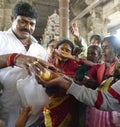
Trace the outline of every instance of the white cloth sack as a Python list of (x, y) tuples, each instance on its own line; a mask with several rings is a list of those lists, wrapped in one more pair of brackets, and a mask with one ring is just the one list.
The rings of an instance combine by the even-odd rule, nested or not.
[(15, 67), (7, 67), (3, 69), (0, 69), (0, 81), (3, 85), (4, 89), (4, 91), (1, 97), (0, 98), (0, 106), (1, 104), (0, 113), (0, 119), (3, 119), (6, 123), (7, 125), (5, 126), (10, 127), (15, 127), (16, 117), (17, 119), (19, 112), (20, 107), (21, 109), (21, 102), (20, 97), (17, 90), (16, 86), (17, 84), (17, 80), (21, 79), (25, 79), (27, 77), (27, 73), (22, 69), (18, 67), (14, 66)]
[(38, 113), (44, 106), (49, 104), (49, 98), (45, 91), (45, 88), (39, 84), (37, 82), (35, 78), (35, 76), (31, 75), (33, 76), (28, 76), (24, 79), (21, 79), (17, 81), (17, 89), (21, 99), (23, 106), (30, 105), (32, 106), (32, 114), (34, 115)]

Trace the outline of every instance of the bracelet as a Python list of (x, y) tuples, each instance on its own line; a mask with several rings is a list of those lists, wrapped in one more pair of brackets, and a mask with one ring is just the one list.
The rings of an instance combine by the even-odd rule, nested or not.
[(7, 66), (14, 66), (15, 64), (15, 60), (17, 59), (15, 59), (18, 54), (19, 53), (11, 53), (13, 54), (9, 54), (9, 56), (7, 58)]

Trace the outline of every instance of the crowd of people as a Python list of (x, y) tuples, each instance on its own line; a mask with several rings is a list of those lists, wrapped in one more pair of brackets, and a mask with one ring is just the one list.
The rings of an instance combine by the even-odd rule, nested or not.
[[(119, 119), (120, 113), (120, 64), (119, 60), (120, 54), (120, 40), (116, 37), (111, 35), (102, 39), (101, 36), (96, 34), (91, 36), (90, 41), (88, 44), (84, 42), (83, 38), (80, 35), (79, 30), (76, 23), (73, 23), (70, 28), (71, 33), (74, 37), (74, 44), (71, 40), (64, 38), (58, 41), (54, 39), (50, 40), (47, 44), (46, 48), (40, 45), (37, 41), (32, 35), (34, 32), (37, 20), (39, 16), (35, 8), (28, 3), (24, 2), (19, 2), (13, 7), (11, 19), (12, 23), (11, 28), (7, 31), (0, 32), (0, 127), (119, 127), (120, 125)], [(44, 103), (40, 106), (40, 110), (37, 110), (34, 114), (33, 109), (34, 107), (29, 103), (28, 98), (25, 98), (26, 106), (23, 100), (24, 95), (20, 96), (18, 91), (17, 84), (20, 79), (25, 80), (33, 75), (33, 80), (37, 81), (38, 84), (47, 95), (49, 98), (49, 104)], [(40, 74), (46, 70), (46, 69), (51, 73), (49, 80), (43, 80)], [(25, 91), (25, 94), (32, 92), (30, 91)], [(42, 98), (34, 98), (39, 101)], [(39, 104), (36, 104), (37, 109)], [(31, 98), (32, 101), (32, 95)]]

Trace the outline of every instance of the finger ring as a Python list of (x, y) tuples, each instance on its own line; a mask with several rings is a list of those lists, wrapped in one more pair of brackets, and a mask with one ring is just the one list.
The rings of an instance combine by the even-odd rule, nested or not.
[(38, 62), (39, 61), (34, 61), (33, 63), (35, 66)]
[(37, 59), (37, 62), (40, 62), (40, 59)]
[(29, 62), (28, 65), (30, 68), (32, 66)]

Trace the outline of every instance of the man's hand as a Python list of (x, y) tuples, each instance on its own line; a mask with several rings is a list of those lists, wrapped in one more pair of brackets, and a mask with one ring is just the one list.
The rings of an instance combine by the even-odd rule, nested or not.
[(25, 71), (26, 69), (26, 71), (30, 76), (31, 74), (31, 69), (36, 70), (36, 69), (40, 70), (44, 70), (44, 68), (48, 68), (54, 70), (56, 70), (56, 67), (52, 64), (43, 60), (35, 58), (35, 57), (25, 55), (21, 54), (17, 57), (16, 57), (15, 61), (15, 65), (20, 67), (24, 69)]

